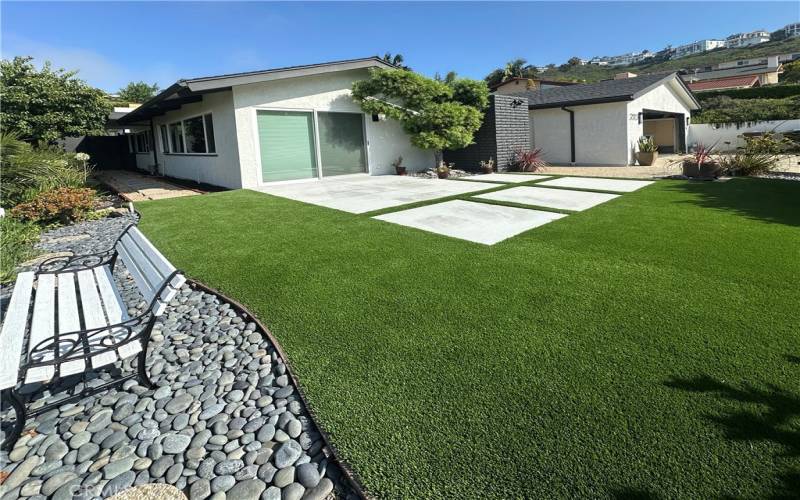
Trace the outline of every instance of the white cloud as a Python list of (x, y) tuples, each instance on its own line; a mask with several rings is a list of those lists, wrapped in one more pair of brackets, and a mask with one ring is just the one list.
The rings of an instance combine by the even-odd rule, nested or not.
[(18, 56), (32, 56), (38, 66), (49, 60), (53, 67), (79, 71), (78, 76), (89, 84), (113, 93), (131, 81), (145, 81), (149, 83), (156, 82), (161, 88), (165, 88), (176, 81), (179, 77), (177, 70), (172, 64), (161, 63), (135, 68), (127, 66), (120, 61), (116, 61), (94, 50), (77, 47), (51, 45), (17, 36), (11, 33), (3, 33), (1, 54), (5, 60)]

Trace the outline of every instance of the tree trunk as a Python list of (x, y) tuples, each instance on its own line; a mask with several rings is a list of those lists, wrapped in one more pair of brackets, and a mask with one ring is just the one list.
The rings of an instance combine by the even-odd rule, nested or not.
[(437, 168), (442, 164), (443, 160), (443, 154), (442, 150), (435, 149), (434, 152), (435, 163), (434, 168)]

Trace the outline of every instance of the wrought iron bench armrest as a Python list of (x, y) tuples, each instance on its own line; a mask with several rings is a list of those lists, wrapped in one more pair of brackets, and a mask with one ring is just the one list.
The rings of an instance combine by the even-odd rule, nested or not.
[[(134, 341), (141, 340), (145, 335), (149, 334), (150, 324), (155, 319), (154, 314), (150, 309), (139, 315), (118, 323), (106, 326), (57, 334), (41, 341), (30, 350), (21, 368), (23, 372), (32, 368), (63, 364), (71, 361), (84, 360), (115, 350), (124, 345)], [(40, 355), (43, 359), (37, 360)]]
[(80, 255), (62, 256), (58, 256), (47, 259), (40, 263), (35, 273), (37, 274), (52, 274), (64, 272), (72, 272), (94, 268), (109, 264), (113, 267), (116, 261), (117, 255), (117, 244), (122, 238), (131, 228), (136, 226), (136, 223), (130, 223), (122, 232), (112, 245), (111, 247), (100, 252)]

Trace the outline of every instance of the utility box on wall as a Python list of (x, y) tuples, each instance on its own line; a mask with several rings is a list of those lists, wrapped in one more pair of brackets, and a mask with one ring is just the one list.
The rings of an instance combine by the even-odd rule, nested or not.
[(483, 124), (476, 133), (474, 139), (474, 144), (462, 149), (444, 151), (444, 160), (449, 163), (455, 163), (455, 168), (466, 170), (477, 170), (481, 161), (488, 160), (491, 156), (499, 169), (505, 168), (512, 159), (516, 150), (527, 150), (531, 149), (530, 138), (528, 104), (527, 98), (518, 96), (491, 94), (490, 99), (490, 105), (485, 114)]

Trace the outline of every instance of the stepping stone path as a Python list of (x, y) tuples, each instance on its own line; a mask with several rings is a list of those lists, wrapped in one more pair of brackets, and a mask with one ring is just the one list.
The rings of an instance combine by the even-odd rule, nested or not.
[[(286, 373), (287, 365), (256, 325), (241, 316), (217, 296), (184, 286), (154, 327), (147, 365), (155, 390), (144, 388), (131, 379), (118, 389), (109, 390), (29, 419), (12, 452), (0, 454), (3, 475), (7, 476), (0, 488), (0, 499), (34, 498), (81, 499), (112, 497), (133, 486), (160, 483), (170, 484), (192, 499), (324, 499), (332, 493), (341, 498), (357, 498), (332, 457)], [(125, 217), (83, 223), (78, 232), (92, 234), (97, 247), (87, 247), (87, 240), (81, 240), (81, 253), (106, 249), (129, 220)], [(111, 380), (107, 372), (92, 374), (87, 381), (69, 381), (34, 399), (33, 407), (65, 397), (67, 390), (99, 385)], [(120, 262), (114, 272), (132, 315), (145, 305)], [(72, 240), (56, 246), (44, 234), (43, 246), (68, 251)], [(128, 360), (116, 366), (128, 372), (135, 369), (135, 360)], [(11, 411), (2, 415), (4, 425), (13, 419)], [(276, 477), (285, 482), (288, 476), (290, 482), (277, 486)], [(60, 229), (54, 238), (71, 232)]]
[(459, 200), (445, 202), (382, 215), (374, 218), (381, 220), (487, 245), (492, 245), (523, 232), (566, 216), (564, 214)]
[(619, 192), (632, 192), (649, 185), (654, 181), (645, 181), (635, 180), (580, 177), (561, 177), (561, 178), (545, 181), (537, 185), (570, 188)]
[(462, 180), (473, 181), (496, 182), (501, 183), (520, 183), (551, 178), (551, 176), (531, 174), (492, 173), (490, 174), (482, 174), (466, 177)]
[(558, 209), (577, 211), (582, 211), (620, 196), (612, 194), (560, 189), (552, 189), (529, 186), (521, 186), (476, 196), (481, 199), (501, 201)]

